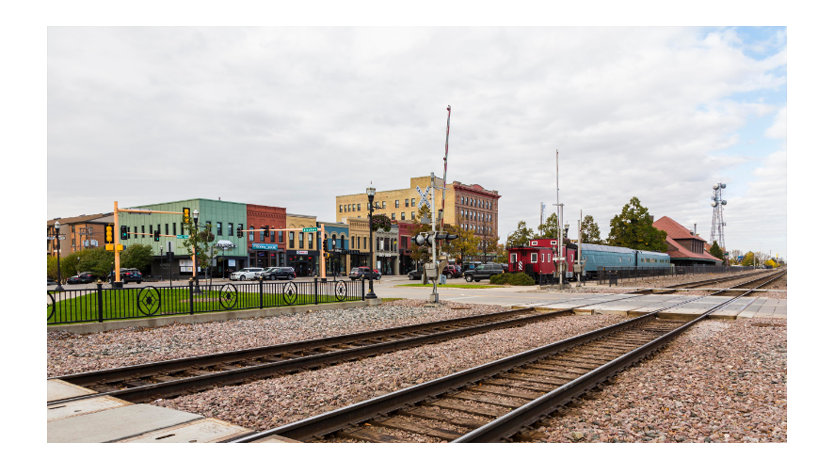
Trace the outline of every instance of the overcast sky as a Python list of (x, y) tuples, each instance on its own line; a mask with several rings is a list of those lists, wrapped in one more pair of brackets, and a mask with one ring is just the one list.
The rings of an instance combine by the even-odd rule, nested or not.
[[(786, 28), (563, 27), (559, 28), (344, 28), (50, 27), (47, 31), (47, 218), (113, 211), (113, 200), (126, 207), (198, 197), (285, 207), (289, 213), (312, 214), (324, 221), (336, 221), (335, 195), (363, 192), (370, 182), (379, 190), (407, 188), (410, 176), (442, 175), (447, 105), (452, 105), (447, 178), (499, 191), (499, 233), (503, 242), (521, 220), (538, 226), (540, 202), (546, 202), (549, 216), (556, 201), (556, 153), (558, 148), (560, 197), (573, 237), (580, 211), (593, 216), (605, 237), (612, 217), (635, 195), (656, 219), (666, 215), (710, 239), (712, 185), (724, 181), (726, 248), (771, 252), (787, 259)], [(101, 170), (104, 163), (115, 170), (111, 175)]]

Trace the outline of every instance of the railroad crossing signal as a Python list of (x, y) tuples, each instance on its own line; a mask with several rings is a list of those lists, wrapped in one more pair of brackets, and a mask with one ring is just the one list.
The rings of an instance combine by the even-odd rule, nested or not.
[(113, 244), (114, 242), (114, 235), (113, 233), (114, 227), (112, 224), (108, 224), (105, 228), (105, 243), (108, 244)]
[(191, 215), (190, 208), (186, 207), (183, 207), (183, 213), (182, 211), (183, 219), (183, 224), (187, 225), (191, 223)]

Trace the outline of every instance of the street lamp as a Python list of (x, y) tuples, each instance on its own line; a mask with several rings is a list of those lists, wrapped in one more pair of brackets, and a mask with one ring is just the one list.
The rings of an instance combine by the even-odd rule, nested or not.
[[(196, 253), (197, 249), (196, 236), (196, 232), (192, 237), (191, 242), (192, 240), (192, 278), (194, 282), (194, 293), (201, 293), (199, 286), (199, 279), (197, 273), (197, 262)], [(199, 231), (199, 224), (198, 220), (199, 216), (199, 210), (195, 208), (192, 212), (194, 216), (193, 220), (195, 231)]]
[(57, 282), (58, 284), (55, 291), (62, 291), (64, 290), (61, 285), (61, 280), (60, 257), (60, 229), (61, 225), (59, 221), (55, 220), (54, 226), (55, 238), (57, 242), (57, 275), (58, 277)]
[(369, 299), (376, 299), (377, 297), (373, 290), (374, 264), (375, 266), (373, 252), (374, 254), (373, 225), (373, 216), (375, 188), (371, 186), (365, 189), (368, 196), (369, 204), (369, 219), (370, 251), (370, 258), (369, 262), (370, 266), (369, 292), (365, 297)]

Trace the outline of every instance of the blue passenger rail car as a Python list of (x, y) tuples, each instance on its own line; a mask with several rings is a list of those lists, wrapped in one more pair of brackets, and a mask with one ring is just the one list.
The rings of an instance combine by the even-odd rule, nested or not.
[(668, 254), (649, 251), (636, 250), (623, 247), (581, 243), (581, 256), (584, 266), (584, 275), (588, 278), (596, 278), (601, 270), (656, 268), (670, 268), (670, 259)]

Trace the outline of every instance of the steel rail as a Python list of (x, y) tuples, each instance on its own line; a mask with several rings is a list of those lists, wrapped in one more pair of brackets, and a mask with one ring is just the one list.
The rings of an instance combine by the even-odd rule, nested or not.
[[(503, 317), (534, 312), (534, 307), (524, 308), (460, 318), (351, 334), (193, 357), (69, 375), (51, 377), (81, 386), (177, 372), (194, 367), (213, 367), (285, 353), (292, 353), (301, 357), (236, 368), (173, 380), (78, 396), (47, 402), (48, 406), (102, 396), (111, 396), (130, 401), (144, 400), (193, 392), (221, 385), (235, 384), (318, 367), (327, 366), (393, 351), (480, 333), (488, 330), (513, 327), (571, 313), (576, 308), (621, 300), (629, 297), (618, 296), (612, 299), (508, 320), (490, 321)], [(383, 341), (376, 344), (360, 346), (345, 350), (302, 355), (311, 350), (341, 346), (374, 339)], [(426, 334), (419, 333), (436, 329), (476, 323), (472, 326)], [(409, 338), (390, 340), (384, 339), (408, 334), (420, 335)]]
[[(275, 435), (298, 440), (308, 439), (334, 432), (351, 425), (360, 423), (487, 378), (537, 360), (652, 320), (659, 312), (701, 299), (708, 296), (700, 296), (669, 306), (663, 307), (626, 321), (579, 335), (430, 381), (282, 426), (240, 437), (229, 442), (252, 442)], [(537, 398), (535, 405), (529, 404), (521, 407), (496, 421), (507, 419), (495, 425), (495, 430), (507, 425), (515, 427), (529, 425), (530, 417), (542, 407)], [(597, 385), (589, 385), (589, 380), (599, 376), (589, 373), (573, 381), (571, 387), (564, 386), (547, 394), (564, 393), (568, 390), (576, 396)], [(626, 358), (618, 358), (598, 368), (606, 379), (631, 364)], [(497, 432), (487, 424), (459, 438), (469, 440), (493, 439)], [(669, 336), (667, 340), (660, 342), (655, 340), (627, 354), (642, 358), (673, 337)], [(698, 320), (736, 300), (745, 294), (723, 302), (701, 315)], [(674, 331), (684, 331), (682, 326)]]
[[(712, 307), (691, 321), (587, 373), (477, 429), (470, 432), (451, 442), (497, 442), (507, 438), (555, 411), (584, 393), (598, 386), (613, 376), (656, 352), (686, 330), (728, 304), (751, 293), (755, 287), (735, 297)], [(766, 280), (762, 278), (758, 280), (763, 282), (759, 287), (781, 277), (783, 273)]]

